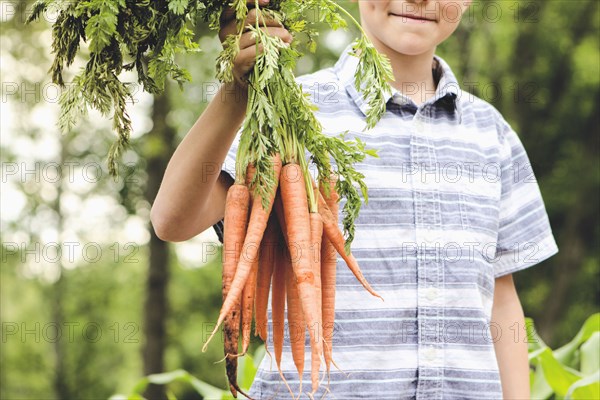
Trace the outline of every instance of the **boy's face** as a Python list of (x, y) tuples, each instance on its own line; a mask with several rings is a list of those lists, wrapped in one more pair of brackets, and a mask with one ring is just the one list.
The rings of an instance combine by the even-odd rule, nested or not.
[(449, 37), (457, 28), (463, 13), (468, 7), (472, 0), (359, 0), (359, 5), (362, 26), (379, 50), (388, 50), (407, 55), (417, 55), (435, 51), (436, 46)]

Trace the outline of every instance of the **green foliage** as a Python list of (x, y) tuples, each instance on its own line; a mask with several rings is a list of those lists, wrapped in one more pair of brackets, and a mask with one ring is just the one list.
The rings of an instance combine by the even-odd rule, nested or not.
[(85, 36), (90, 39), (89, 49), (91, 53), (100, 53), (103, 49), (109, 45), (113, 37), (116, 33), (117, 24), (118, 20), (117, 15), (119, 11), (119, 6), (125, 7), (124, 0), (119, 3), (112, 1), (95, 2), (88, 10), (96, 13), (89, 18), (85, 27)]
[[(294, 36), (303, 34), (310, 38), (307, 47), (313, 53), (316, 49), (314, 22), (325, 22), (333, 29), (347, 27), (344, 14), (360, 29), (361, 35), (354, 45), (355, 54), (360, 60), (355, 80), (357, 89), (363, 91), (369, 104), (367, 127), (372, 128), (385, 112), (384, 93), (391, 91), (388, 81), (393, 79), (389, 60), (378, 53), (356, 20), (338, 4), (330, 0), (299, 1), (272, 1), (266, 9), (256, 4), (256, 26), (249, 27), (256, 40), (264, 49), (257, 57), (249, 82), (250, 87), (247, 115), (242, 132), (244, 139), (238, 153), (237, 180), (244, 180), (247, 163), (255, 165), (254, 194), (262, 197), (265, 208), (275, 183), (271, 169), (272, 155), (280, 152), (284, 162), (298, 162), (304, 166), (304, 173), (308, 175), (304, 149), (317, 142), (326, 146), (313, 160), (322, 174), (321, 180), (328, 179), (332, 172), (328, 153), (337, 155), (340, 197), (348, 201), (343, 210), (347, 245), (353, 241), (354, 222), (361, 204), (356, 185), (366, 194), (366, 185), (349, 160), (358, 158), (344, 153), (347, 149), (340, 142), (321, 139), (322, 127), (313, 115), (314, 109), (294, 79), (295, 62), (302, 54), (296, 41), (290, 46), (260, 29), (259, 22), (264, 17), (271, 17), (287, 27)], [(175, 53), (199, 51), (188, 25), (200, 17), (212, 28), (218, 28), (218, 18), (227, 1), (172, 0), (167, 2), (146, 2), (130, 4), (125, 0), (92, 0), (73, 4), (60, 1), (38, 0), (27, 22), (33, 21), (50, 6), (62, 7), (58, 20), (53, 27), (53, 49), (56, 55), (52, 70), (54, 82), (63, 85), (62, 68), (71, 64), (78, 49), (80, 39), (89, 40), (89, 60), (84, 71), (76, 76), (72, 85), (60, 99), (61, 111), (59, 125), (63, 132), (71, 129), (79, 117), (86, 114), (88, 107), (93, 107), (106, 116), (113, 108), (113, 127), (118, 136), (108, 155), (109, 173), (118, 177), (116, 163), (129, 143), (131, 122), (126, 110), (125, 99), (133, 99), (128, 87), (118, 77), (121, 71), (135, 69), (144, 90), (156, 94), (163, 90), (167, 77), (172, 77), (183, 89), (183, 83), (191, 80), (191, 74), (175, 62)], [(233, 82), (233, 63), (239, 51), (239, 43), (248, 11), (245, 0), (231, 2), (235, 11), (238, 33), (227, 38), (217, 62), (216, 78), (224, 82)], [(311, 184), (307, 181), (310, 209), (315, 212), (316, 204)], [(318, 21), (310, 21), (305, 14), (314, 10), (320, 10)], [(133, 59), (129, 64), (123, 64), (126, 57)]]
[(193, 40), (193, 33), (189, 26), (200, 15), (211, 8), (201, 7), (199, 1), (189, 5), (188, 0), (178, 0), (167, 2), (112, 0), (93, 0), (78, 2), (62, 0), (37, 0), (26, 22), (36, 21), (49, 7), (59, 10), (58, 16), (52, 27), (52, 48), (55, 58), (51, 68), (53, 82), (64, 87), (63, 68), (71, 65), (79, 49), (80, 40), (88, 42), (89, 58), (83, 71), (77, 74), (68, 91), (69, 96), (61, 96), (59, 102), (61, 106), (60, 127), (63, 132), (70, 129), (87, 108), (94, 108), (106, 116), (113, 110), (113, 129), (117, 134), (117, 140), (109, 150), (108, 159), (109, 173), (118, 178), (117, 161), (130, 142), (131, 122), (126, 110), (126, 100), (133, 100), (131, 89), (119, 79), (120, 72), (135, 69), (144, 90), (150, 93), (160, 93), (164, 88), (165, 79), (170, 76), (181, 85), (190, 79), (189, 72), (178, 66), (174, 59), (175, 54), (181, 52), (198, 52), (200, 47)]
[(385, 92), (391, 94), (391, 90), (385, 83), (394, 80), (393, 73), (391, 66), (380, 57), (374, 56), (377, 52), (373, 44), (365, 40), (363, 36), (354, 44), (352, 50), (356, 53), (364, 55), (360, 59), (355, 77), (355, 86), (363, 92), (365, 98), (370, 106), (367, 112), (367, 128), (372, 128), (376, 125), (381, 115), (386, 111)]
[[(131, 384), (137, 377), (142, 364), (138, 354), (143, 340), (142, 325), (140, 318), (144, 287), (136, 282), (143, 281), (144, 265), (138, 261), (144, 257), (144, 252), (139, 252), (133, 257), (137, 262), (127, 262), (123, 256), (115, 262), (115, 248), (108, 245), (102, 247), (103, 257), (95, 263), (71, 270), (64, 269), (59, 279), (51, 283), (38, 279), (27, 277), (27, 267), (20, 262), (24, 259), (34, 263), (34, 257), (21, 254), (12, 255), (1, 248), (6, 261), (0, 273), (2, 284), (3, 367), (0, 398), (49, 399), (56, 398), (57, 365), (60, 365), (66, 387), (61, 388), (61, 394), (67, 398), (106, 398), (121, 385)], [(63, 306), (62, 311), (57, 314), (56, 305), (59, 301)], [(4, 336), (6, 327), (11, 327), (12, 334)]]
[[(337, 193), (343, 193), (347, 200), (343, 209), (343, 229), (346, 236), (345, 250), (349, 255), (350, 251), (350, 246), (355, 235), (355, 230), (354, 221), (358, 216), (361, 206), (360, 196), (357, 187), (351, 183), (356, 181), (366, 204), (368, 201), (368, 193), (366, 184), (364, 182), (364, 175), (353, 168), (348, 168), (355, 163), (363, 161), (366, 156), (378, 157), (376, 151), (371, 149), (366, 149), (366, 144), (357, 137), (352, 141), (345, 140), (346, 132), (336, 136), (327, 137), (323, 136), (318, 137), (317, 140), (309, 140), (307, 143), (307, 148), (313, 155), (313, 159), (316, 157), (324, 157), (327, 155), (322, 149), (331, 149), (331, 155), (336, 162), (337, 175), (343, 178), (337, 180), (335, 188)], [(327, 177), (328, 170), (319, 170), (319, 176), (324, 178)], [(328, 190), (328, 184), (323, 184), (327, 195)]]
[[(340, 197), (347, 200), (343, 210), (347, 250), (354, 237), (354, 223), (362, 204), (357, 186), (365, 199), (367, 190), (363, 175), (354, 170), (353, 163), (363, 160), (367, 153), (361, 143), (347, 144), (341, 139), (328, 139), (323, 135), (321, 123), (314, 116), (315, 108), (295, 80), (293, 72), (298, 58), (302, 55), (299, 49), (299, 41), (294, 40), (291, 45), (285, 44), (280, 38), (271, 36), (261, 30), (258, 22), (265, 17), (273, 18), (288, 27), (293, 36), (305, 33), (309, 38), (309, 50), (314, 51), (311, 41), (315, 34), (312, 24), (303, 14), (312, 8), (323, 10), (320, 21), (326, 21), (334, 30), (347, 25), (339, 12), (345, 13), (361, 29), (362, 35), (355, 46), (361, 67), (357, 72), (356, 79), (357, 88), (365, 92), (370, 105), (368, 125), (372, 127), (385, 111), (384, 92), (390, 90), (388, 82), (391, 77), (391, 67), (388, 60), (377, 52), (356, 20), (338, 5), (328, 0), (321, 1), (297, 2), (285, 1), (273, 3), (273, 9), (255, 8), (257, 16), (256, 26), (249, 27), (258, 45), (262, 45), (263, 51), (257, 54), (255, 65), (248, 80), (249, 94), (247, 110), (237, 155), (236, 178), (239, 184), (245, 181), (245, 172), (249, 163), (254, 165), (256, 172), (252, 182), (256, 196), (261, 196), (264, 208), (268, 207), (268, 198), (274, 187), (272, 172), (272, 156), (276, 153), (281, 154), (283, 164), (296, 162), (301, 165), (307, 179), (306, 186), (311, 211), (316, 211), (316, 203), (305, 159), (305, 150), (312, 154), (311, 160), (316, 166), (322, 182), (335, 173), (341, 178), (336, 184)], [(238, 51), (243, 26), (238, 23), (238, 33), (226, 39), (223, 52), (217, 61), (217, 76), (225, 81), (233, 81), (233, 62)], [(236, 15), (238, 22), (246, 20), (247, 10), (241, 10)], [(335, 160), (337, 170), (332, 172), (330, 156)], [(361, 76), (366, 73), (370, 74), (368, 79)]]
[[(234, 399), (230, 392), (218, 388), (200, 380), (185, 370), (178, 369), (170, 372), (148, 375), (137, 382), (129, 395), (125, 395), (119, 394), (111, 396), (109, 400), (140, 400), (144, 399), (143, 394), (149, 384), (163, 385), (167, 385), (180, 382), (190, 385), (196, 393), (207, 399), (216, 399), (229, 400)], [(238, 366), (238, 382), (241, 389), (248, 392), (256, 374), (258, 366), (265, 352), (263, 346), (258, 349), (255, 354), (256, 362), (249, 354), (239, 359)], [(169, 399), (177, 399), (176, 394), (169, 390), (167, 393)]]
[(596, 399), (600, 397), (600, 314), (594, 314), (588, 318), (577, 334), (571, 341), (560, 348), (552, 351), (533, 330), (533, 321), (527, 317), (528, 338), (534, 339), (530, 343), (529, 359), (533, 370), (531, 374), (531, 397), (537, 399), (548, 399), (552, 394), (561, 399)]

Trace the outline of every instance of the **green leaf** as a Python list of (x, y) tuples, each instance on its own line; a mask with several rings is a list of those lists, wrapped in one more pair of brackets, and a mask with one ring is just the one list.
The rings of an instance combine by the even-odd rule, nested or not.
[(555, 357), (562, 363), (570, 366), (574, 366), (575, 353), (581, 344), (589, 339), (594, 332), (600, 331), (600, 313), (596, 313), (589, 317), (585, 322), (575, 337), (568, 343), (554, 351)]
[(143, 398), (140, 396), (144, 391), (149, 383), (160, 385), (166, 385), (175, 381), (188, 383), (201, 395), (205, 398), (212, 399), (221, 398), (224, 392), (224, 391), (211, 385), (199, 380), (184, 370), (179, 369), (169, 372), (148, 375), (140, 380), (135, 386), (132, 394), (129, 399)]
[(532, 362), (535, 360), (539, 361), (538, 358), (548, 347), (543, 347), (529, 352), (528, 357), (529, 357), (529, 361)]
[(25, 24), (28, 24), (38, 19), (40, 15), (42, 15), (46, 10), (48, 6), (52, 1), (53, 0), (37, 0), (33, 5), (31, 14), (26, 18)]
[(590, 338), (584, 343), (582, 345), (580, 349), (581, 362), (581, 366), (580, 370), (584, 375), (588, 375), (592, 374), (596, 372), (600, 369), (600, 332), (594, 332)]
[(132, 395), (135, 394), (140, 394), (144, 392), (149, 382), (147, 378), (148, 377), (144, 377), (138, 381), (134, 387), (132, 391)]
[(173, 12), (174, 14), (179, 15), (183, 14), (188, 6), (188, 0), (170, 0), (168, 4), (168, 7), (169, 11)]
[(188, 382), (193, 386), (197, 393), (201, 395), (204, 399), (221, 399), (226, 392), (220, 389), (202, 381), (188, 374)]
[(242, 389), (249, 389), (253, 383), (257, 370), (257, 368), (253, 361), (252, 357), (247, 354), (244, 357), (238, 358), (238, 382)]
[(594, 374), (590, 375), (579, 380), (572, 385), (571, 386), (565, 396), (565, 399), (579, 399), (583, 400), (596, 399), (600, 399), (600, 369)]
[(116, 33), (117, 17), (118, 7), (115, 7), (110, 0), (106, 0), (100, 8), (100, 12), (90, 18), (85, 29), (86, 37), (91, 41), (89, 46), (90, 52), (97, 53), (101, 52), (105, 47), (109, 45), (113, 35)]
[(549, 398), (553, 393), (552, 389), (544, 377), (544, 373), (542, 369), (538, 367), (534, 372), (532, 371), (530, 375), (531, 388), (530, 390), (532, 399), (541, 400), (545, 400)]
[[(528, 347), (530, 354), (534, 350), (541, 349), (547, 347), (543, 340), (537, 333), (534, 322), (532, 318), (526, 317), (525, 320), (526, 337), (527, 339)], [(531, 356), (530, 359), (531, 361)]]
[(183, 370), (175, 370), (175, 371), (156, 374), (147, 375), (147, 379), (149, 383), (160, 385), (164, 385), (172, 382), (178, 380), (182, 380), (183, 378), (187, 378), (189, 374)]
[(255, 367), (258, 368), (266, 354), (266, 349), (265, 345), (262, 345), (258, 347), (254, 353), (253, 358)]
[(570, 386), (581, 378), (581, 374), (577, 371), (563, 365), (555, 358), (550, 348), (544, 348), (538, 356), (540, 362), (540, 366), (543, 371), (545, 379), (557, 395), (565, 396), (568, 391)]

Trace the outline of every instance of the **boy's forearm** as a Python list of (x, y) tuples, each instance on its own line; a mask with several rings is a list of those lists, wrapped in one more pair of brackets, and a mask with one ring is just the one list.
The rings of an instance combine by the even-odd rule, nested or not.
[(492, 324), (500, 329), (501, 335), (497, 336), (494, 344), (500, 372), (504, 400), (523, 399), (530, 399), (530, 393), (528, 350), (524, 320), (524, 313), (512, 280), (512, 276), (497, 278), (492, 313)]
[(178, 146), (168, 164), (158, 193), (152, 207), (151, 218), (156, 231), (161, 230), (163, 236), (172, 241), (184, 240), (209, 227), (209, 220), (214, 219), (215, 209), (204, 213), (204, 207), (210, 204), (209, 199), (227, 153), (245, 116), (247, 101), (247, 92), (232, 84), (223, 84), (215, 96)]

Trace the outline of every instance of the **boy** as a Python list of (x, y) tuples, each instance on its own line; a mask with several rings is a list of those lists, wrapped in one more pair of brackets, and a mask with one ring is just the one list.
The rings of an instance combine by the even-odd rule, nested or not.
[[(370, 398), (377, 399), (529, 399), (529, 370), (523, 311), (512, 280), (512, 273), (539, 263), (558, 252), (538, 186), (530, 170), (527, 155), (516, 133), (493, 106), (461, 89), (449, 66), (435, 54), (436, 47), (454, 32), (469, 1), (359, 1), (362, 26), (378, 50), (389, 57), (396, 77), (385, 115), (375, 128), (364, 133), (366, 104), (352, 84), (357, 61), (346, 49), (334, 67), (297, 78), (319, 108), (317, 114), (326, 134), (333, 135), (347, 130), (367, 143), (368, 148), (379, 149), (379, 158), (368, 158), (356, 168), (365, 174), (369, 192), (369, 203), (362, 208), (352, 249), (368, 281), (385, 299), (384, 303), (366, 294), (341, 260), (338, 264), (336, 308), (336, 327), (333, 340), (333, 358), (342, 371), (331, 371), (330, 395), (338, 399)], [(150, 216), (158, 236), (165, 240), (180, 241), (189, 239), (223, 219), (226, 191), (233, 181), (226, 173), (208, 175), (206, 165), (223, 165), (232, 172), (237, 148), (236, 134), (244, 118), (247, 92), (243, 78), (252, 67), (255, 54), (253, 39), (245, 33), (235, 71), (236, 83), (224, 86), (187, 135), (170, 162)], [(249, 394), (255, 398), (283, 398), (289, 395), (266, 356)], [(282, 367), (292, 389), (299, 388), (289, 346), (284, 347)], [(271, 20), (263, 28), (289, 42), (290, 34)], [(236, 29), (226, 12), (220, 40)], [(306, 371), (303, 382), (310, 382)]]

